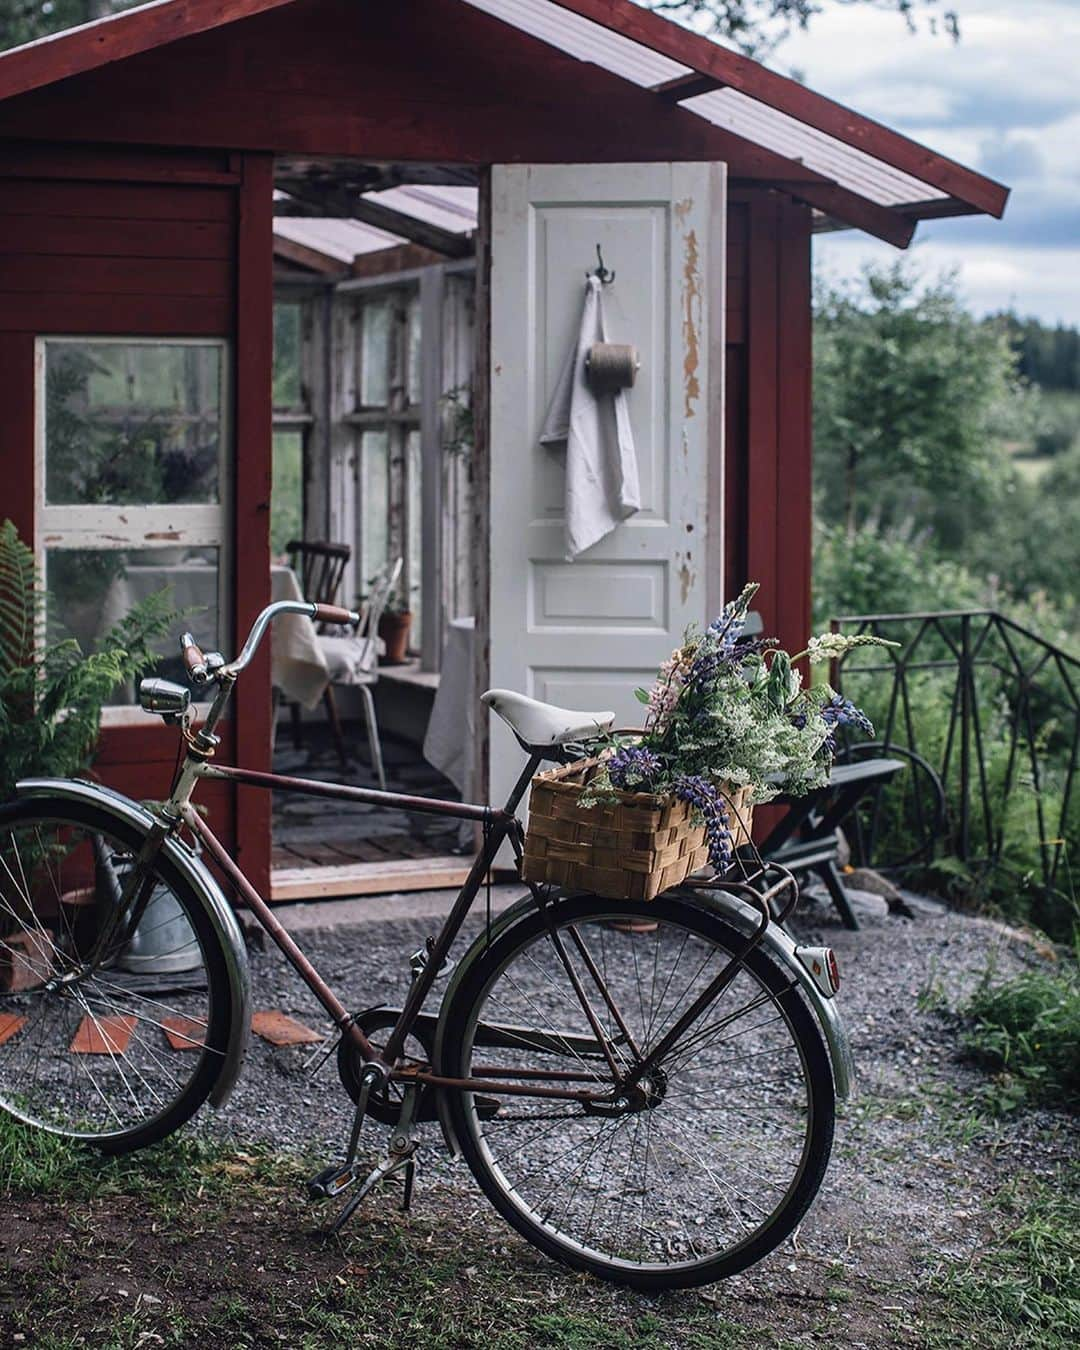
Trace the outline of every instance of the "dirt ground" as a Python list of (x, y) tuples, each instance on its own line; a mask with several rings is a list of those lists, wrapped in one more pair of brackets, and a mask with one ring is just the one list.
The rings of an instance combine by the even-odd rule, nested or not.
[[(834, 945), (844, 972), (843, 1005), (859, 1068), (859, 1096), (842, 1109), (830, 1172), (818, 1201), (791, 1240), (752, 1270), (706, 1290), (650, 1299), (561, 1270), (524, 1244), (486, 1205), (465, 1169), (452, 1167), (436, 1152), (420, 1176), (413, 1211), (403, 1216), (396, 1183), (367, 1203), (343, 1238), (322, 1244), (311, 1232), (324, 1216), (303, 1197), (305, 1139), (341, 1138), (349, 1114), (330, 1073), (311, 1081), (297, 1056), (254, 1044), (243, 1082), (229, 1108), (180, 1140), (119, 1163), (83, 1164), (21, 1138), (1, 1202), (0, 1346), (71, 1347), (386, 1347), (395, 1350), (495, 1350), (770, 1347), (1066, 1346), (1069, 1335), (1032, 1315), (1012, 1321), (985, 1292), (1013, 1276), (1001, 1257), (1030, 1197), (1059, 1188), (1079, 1150), (1076, 1119), (1050, 1111), (1022, 1111), (997, 1120), (988, 1113), (985, 1076), (960, 1055), (958, 1009), (990, 961), (1001, 977), (1045, 959), (1031, 944), (988, 921), (919, 904), (914, 921), (889, 916), (867, 899), (859, 932), (842, 930), (826, 905), (807, 905), (798, 936)], [(303, 935), (314, 958), (353, 975), (406, 952), (431, 921), (405, 917)], [(311, 1016), (311, 1006), (273, 953), (253, 954), (255, 984), (292, 1015)]]

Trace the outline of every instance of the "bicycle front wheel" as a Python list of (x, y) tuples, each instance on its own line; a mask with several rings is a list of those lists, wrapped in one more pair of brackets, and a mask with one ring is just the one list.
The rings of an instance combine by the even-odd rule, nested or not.
[(209, 1094), (223, 1066), (233, 1011), (225, 955), (202, 902), (179, 871), (162, 854), (145, 877), (147, 904), (132, 940), (123, 940), (122, 906), (145, 834), (99, 808), (81, 803), (33, 799), (0, 808), (0, 1108), (23, 1122), (115, 1154), (158, 1141), (188, 1119)]
[(631, 1094), (612, 1091), (617, 1077), (655, 1048), (745, 943), (745, 938), (710, 914), (672, 898), (640, 903), (577, 897), (554, 901), (546, 918), (537, 912), (512, 925), (468, 971), (446, 1012), (447, 1037), (440, 1072), (449, 1075), (610, 1093), (602, 1107), (553, 1098), (450, 1091), (449, 1110), (465, 1159), (495, 1207), (530, 1242), (557, 1259), (608, 1279), (650, 1290), (699, 1285), (737, 1272), (768, 1253), (795, 1228), (819, 1188), (829, 1156), (834, 1122), (834, 1089), (829, 1058), (818, 1026), (789, 975), (758, 948)]

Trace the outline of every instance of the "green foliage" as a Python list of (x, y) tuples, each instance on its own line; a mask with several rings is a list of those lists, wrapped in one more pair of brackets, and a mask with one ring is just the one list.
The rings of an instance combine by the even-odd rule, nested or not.
[(275, 432), (272, 439), (273, 451), (270, 532), (271, 552), (274, 557), (281, 556), (290, 540), (303, 538), (303, 434), (291, 431)]
[[(813, 18), (822, 13), (825, 7), (820, 0), (647, 0), (647, 6), (698, 29), (710, 29), (717, 35), (732, 41), (745, 53), (760, 58), (766, 56), (794, 31), (806, 29)], [(943, 32), (954, 41), (960, 39), (959, 18), (956, 10), (935, 0), (845, 0), (852, 3), (894, 12), (902, 16), (910, 32), (918, 31), (920, 19), (931, 33)]]
[(913, 516), (932, 526), (936, 537), (947, 546), (972, 533), (985, 519), (1010, 468), (1001, 433), (1003, 415), (1020, 397), (1015, 358), (1004, 332), (976, 321), (963, 310), (952, 276), (924, 285), (908, 265), (899, 262), (888, 268), (866, 268), (862, 286), (819, 287), (816, 304), (814, 425), (818, 508), (826, 523), (843, 522), (850, 531), (871, 518), (889, 525)]
[(152, 596), (135, 608), (106, 634), (94, 652), (84, 654), (75, 640), (51, 641), (45, 631), (44, 602), (31, 551), (20, 539), (10, 520), (0, 525), (0, 801), (10, 796), (16, 779), (24, 775), (73, 776), (86, 768), (97, 740), (102, 709), (119, 684), (136, 678), (158, 660), (150, 644), (165, 635), (176, 615), (162, 595)]
[(621, 746), (606, 756), (585, 800), (600, 800), (613, 789), (673, 794), (691, 802), (708, 820), (710, 811), (717, 815), (712, 784), (750, 788), (753, 802), (766, 802), (781, 791), (797, 796), (827, 782), (837, 726), (851, 724), (870, 731), (864, 717), (823, 682), (805, 688), (794, 664), (807, 656), (815, 665), (856, 645), (881, 644), (877, 638), (828, 635), (811, 639), (807, 650), (792, 657), (772, 641), (742, 637), (750, 603), (759, 586), (751, 582), (703, 634), (689, 630), (682, 644), (661, 667), (651, 691), (637, 694), (647, 706), (644, 733), (633, 746)]
[(881, 613), (906, 613), (915, 608), (928, 611), (961, 609), (985, 606), (992, 598), (987, 581), (972, 574), (960, 563), (937, 556), (911, 520), (887, 528), (875, 520), (850, 533), (842, 526), (816, 523), (814, 566), (814, 613), (816, 626), (824, 626), (831, 618), (846, 615)]
[[(1080, 1177), (1074, 1165), (1050, 1182), (1034, 1183), (1020, 1175), (994, 1198), (999, 1235), (987, 1249), (981, 1247), (966, 1264), (937, 1273), (929, 1287), (947, 1300), (948, 1317), (966, 1327), (979, 1326), (982, 1345), (1011, 1345), (1020, 1350), (1064, 1350), (1077, 1344), (1080, 1330)], [(946, 1344), (975, 1343), (950, 1339)]]
[[(733, 40), (740, 49), (749, 54), (765, 55), (795, 29), (805, 29), (812, 18), (823, 10), (820, 0), (649, 0), (649, 7), (700, 28), (702, 19), (720, 36)], [(0, 0), (0, 50), (98, 18), (143, 0)], [(960, 35), (956, 10), (935, 0), (846, 0), (896, 12), (903, 17), (912, 32), (922, 17), (931, 32), (942, 31), (956, 41)]]
[(1018, 355), (1020, 373), (1027, 380), (1046, 389), (1080, 391), (1080, 329), (1060, 324), (1051, 329), (1035, 318), (1022, 319), (1014, 312), (1005, 312), (992, 317), (990, 321), (1003, 328)]
[[(988, 969), (965, 1011), (973, 1026), (962, 1041), (967, 1053), (997, 1076), (999, 1089), (993, 1098), (1000, 1111), (1030, 1101), (1060, 1108), (1080, 1109), (1080, 971), (1071, 959), (1058, 969), (1030, 971), (1002, 983), (994, 983), (993, 970)], [(1075, 930), (1075, 940), (1080, 944), (1080, 928)]]

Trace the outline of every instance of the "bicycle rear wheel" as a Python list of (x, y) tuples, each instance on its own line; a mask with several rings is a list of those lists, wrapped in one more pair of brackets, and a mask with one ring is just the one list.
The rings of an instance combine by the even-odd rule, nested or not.
[(188, 1119), (209, 1094), (223, 1066), (232, 1009), (225, 954), (198, 896), (165, 856), (158, 856), (149, 879), (149, 901), (133, 941), (106, 940), (145, 835), (99, 808), (79, 803), (34, 799), (0, 807), (0, 1108), (20, 1121), (112, 1153), (126, 1152), (159, 1140)]
[[(818, 1191), (828, 1161), (834, 1124), (834, 1086), (822, 1034), (790, 976), (760, 950), (754, 951), (728, 987), (680, 1037), (625, 1108), (598, 1115), (580, 1103), (493, 1093), (448, 1092), (451, 1119), (467, 1162), (495, 1207), (527, 1240), (557, 1259), (611, 1280), (653, 1290), (699, 1285), (737, 1272), (768, 1253), (794, 1229)], [(492, 1077), (602, 1090), (616, 1081), (559, 950), (561, 945), (620, 1066), (649, 1054), (746, 940), (712, 915), (673, 898), (639, 903), (577, 897), (554, 901), (548, 921), (537, 912), (512, 925), (466, 973), (445, 1013), (447, 1033), (439, 1072), (456, 1077)], [(627, 932), (624, 920), (654, 921), (654, 932)]]

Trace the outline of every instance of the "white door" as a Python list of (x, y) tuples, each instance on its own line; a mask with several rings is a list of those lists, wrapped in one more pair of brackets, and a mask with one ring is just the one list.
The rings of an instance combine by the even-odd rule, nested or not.
[[(722, 596), (721, 551), (725, 177), (722, 164), (494, 166), (491, 197), (490, 594), (490, 683), (573, 709), (615, 709), (620, 726), (640, 726), (642, 708), (634, 695), (678, 643), (687, 624), (707, 622)], [(572, 562), (566, 561), (563, 512), (565, 454), (538, 444), (548, 400), (580, 321), (586, 271), (596, 267), (598, 243), (615, 280), (603, 293), (608, 340), (636, 345), (642, 365), (628, 398), (640, 480), (641, 510)], [(510, 733), (496, 721), (490, 728), (491, 801), (503, 801), (522, 766), (522, 753)]]

